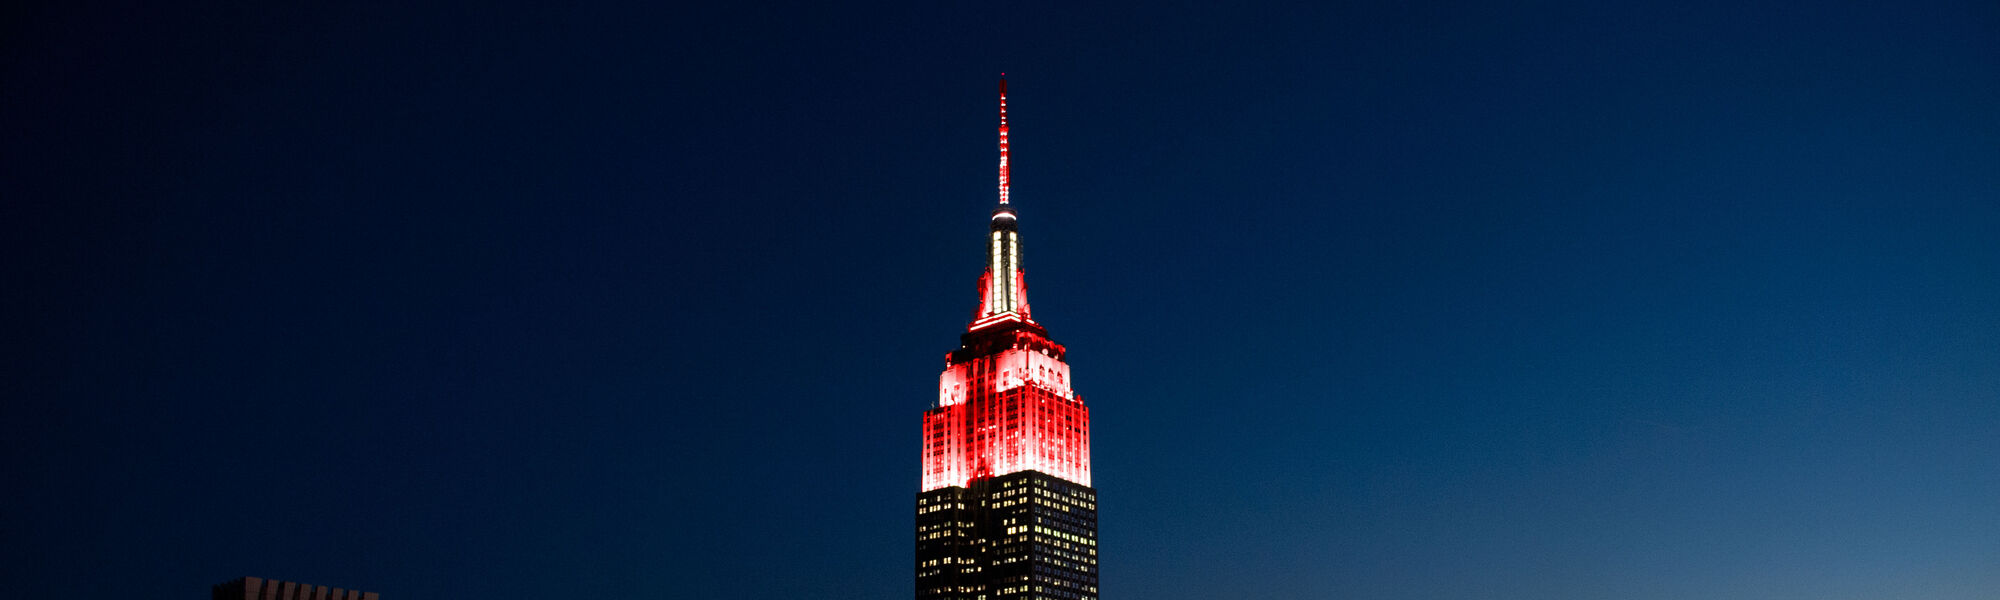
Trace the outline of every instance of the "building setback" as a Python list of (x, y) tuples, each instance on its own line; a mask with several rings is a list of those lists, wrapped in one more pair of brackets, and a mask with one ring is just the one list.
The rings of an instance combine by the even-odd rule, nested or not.
[(1094, 600), (1098, 597), (1096, 494), (1091, 486), (1088, 408), (1072, 390), (1065, 348), (1050, 339), (1045, 329), (1031, 318), (1020, 257), (1017, 214), (1010, 202), (1006, 81), (1000, 81), (999, 203), (992, 213), (985, 245), (986, 267), (981, 277), (979, 306), (957, 349), (948, 353), (935, 404), (923, 415), (922, 478), (916, 505), (916, 597), (920, 600), (1010, 600), (1033, 599)]
[(377, 593), (320, 586), (252, 577), (245, 577), (212, 586), (212, 600), (379, 600)]

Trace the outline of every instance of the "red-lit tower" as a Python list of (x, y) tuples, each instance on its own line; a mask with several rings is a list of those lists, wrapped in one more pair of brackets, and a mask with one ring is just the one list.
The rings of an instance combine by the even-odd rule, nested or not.
[(990, 218), (978, 308), (957, 349), (948, 353), (935, 405), (923, 415), (922, 473), (916, 520), (916, 597), (922, 600), (991, 600), (1040, 599), (1093, 600), (1097, 599), (1096, 499), (1090, 472), (1088, 410), (1073, 390), (1065, 352), (1030, 315), (1022, 267), (1017, 214), (1009, 200), (1009, 147), (1005, 79), (1000, 80), (999, 201)]

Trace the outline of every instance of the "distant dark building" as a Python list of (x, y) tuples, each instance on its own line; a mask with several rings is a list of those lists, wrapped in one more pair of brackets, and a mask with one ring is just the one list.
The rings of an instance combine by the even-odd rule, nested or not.
[(274, 580), (268, 580), (255, 577), (245, 577), (212, 586), (212, 600), (378, 600), (378, 593), (364, 592)]
[(1028, 313), (1016, 215), (1008, 196), (1009, 156), (1004, 79), (1000, 87), (1000, 191), (985, 243), (988, 264), (980, 281), (980, 305), (957, 350), (948, 353), (937, 402), (923, 417), (923, 472), (916, 510), (916, 598), (923, 600), (1096, 600), (1098, 595), (1096, 494), (1091, 485), (1088, 408), (1073, 391), (1065, 352)]

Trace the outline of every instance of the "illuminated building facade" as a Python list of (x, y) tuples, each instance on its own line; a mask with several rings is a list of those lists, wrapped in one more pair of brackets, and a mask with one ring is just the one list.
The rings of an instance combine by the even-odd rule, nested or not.
[(1072, 389), (1065, 352), (1030, 315), (1020, 257), (1017, 214), (1009, 201), (1009, 153), (1005, 79), (1000, 82), (999, 203), (991, 214), (978, 309), (958, 348), (948, 353), (935, 404), (923, 416), (922, 473), (916, 513), (916, 597), (921, 600), (1093, 600), (1097, 599), (1096, 496), (1091, 484), (1088, 409)]

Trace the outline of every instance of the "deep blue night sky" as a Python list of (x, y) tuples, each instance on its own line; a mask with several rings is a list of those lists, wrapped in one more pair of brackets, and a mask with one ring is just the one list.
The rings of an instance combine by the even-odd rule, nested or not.
[(1993, 599), (2000, 584), (2000, 3), (1578, 3), (1080, 7), (1007, 3), (902, 7), (447, 4), (403, 8), (284, 2), (226, 6), (75, 2), (8, 8), (0, 33), (0, 242), (4, 245), (0, 579), (17, 598), (203, 598), (210, 584), (248, 574), (378, 591), (390, 598), (908, 598), (920, 415), (972, 309), (994, 179), (994, 79), (1009, 73), (1015, 183), (1034, 313), (1069, 350), (1079, 391), (1091, 402), (1105, 598)]

